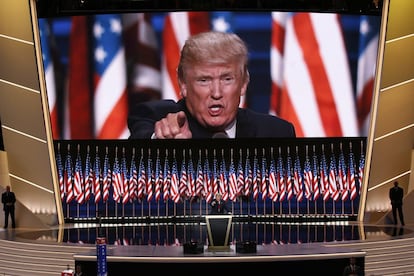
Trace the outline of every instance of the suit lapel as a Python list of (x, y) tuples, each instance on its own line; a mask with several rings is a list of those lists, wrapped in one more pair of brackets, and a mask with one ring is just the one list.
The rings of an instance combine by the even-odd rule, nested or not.
[(256, 135), (256, 126), (255, 124), (250, 122), (251, 118), (247, 115), (247, 111), (245, 109), (241, 109), (239, 108), (237, 116), (236, 135), (237, 138), (242, 137), (255, 137)]

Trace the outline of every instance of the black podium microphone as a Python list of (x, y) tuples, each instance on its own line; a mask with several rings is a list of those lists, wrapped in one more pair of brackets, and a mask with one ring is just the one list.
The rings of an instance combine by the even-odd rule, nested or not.
[(224, 132), (216, 132), (218, 133), (214, 133), (212, 137), (214, 139), (218, 139), (229, 138), (229, 136)]

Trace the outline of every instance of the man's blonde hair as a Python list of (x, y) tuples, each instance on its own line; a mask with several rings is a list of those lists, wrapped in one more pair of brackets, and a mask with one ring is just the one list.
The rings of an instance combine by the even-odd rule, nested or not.
[(222, 64), (238, 62), (240, 66), (241, 75), (247, 83), (249, 80), (249, 74), (247, 66), (248, 60), (248, 50), (244, 41), (237, 35), (233, 33), (228, 33), (211, 31), (197, 34), (187, 39), (182, 49), (179, 64), (177, 70), (178, 78), (184, 83), (184, 78), (185, 70), (192, 65), (201, 64)]

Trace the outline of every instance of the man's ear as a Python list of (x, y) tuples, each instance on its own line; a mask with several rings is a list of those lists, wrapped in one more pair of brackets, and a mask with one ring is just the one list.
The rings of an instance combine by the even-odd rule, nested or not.
[(178, 82), (180, 90), (181, 97), (183, 97), (183, 98), (187, 96), (187, 87), (185, 83), (179, 80)]
[(244, 96), (245, 95), (247, 90), (248, 82), (246, 82), (242, 85), (241, 90), (240, 96)]

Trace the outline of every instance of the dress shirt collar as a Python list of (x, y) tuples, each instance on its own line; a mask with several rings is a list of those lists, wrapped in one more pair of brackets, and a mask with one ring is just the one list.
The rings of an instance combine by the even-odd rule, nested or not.
[(235, 138), (236, 136), (236, 124), (237, 120), (234, 120), (225, 130), (226, 133), (229, 138)]

